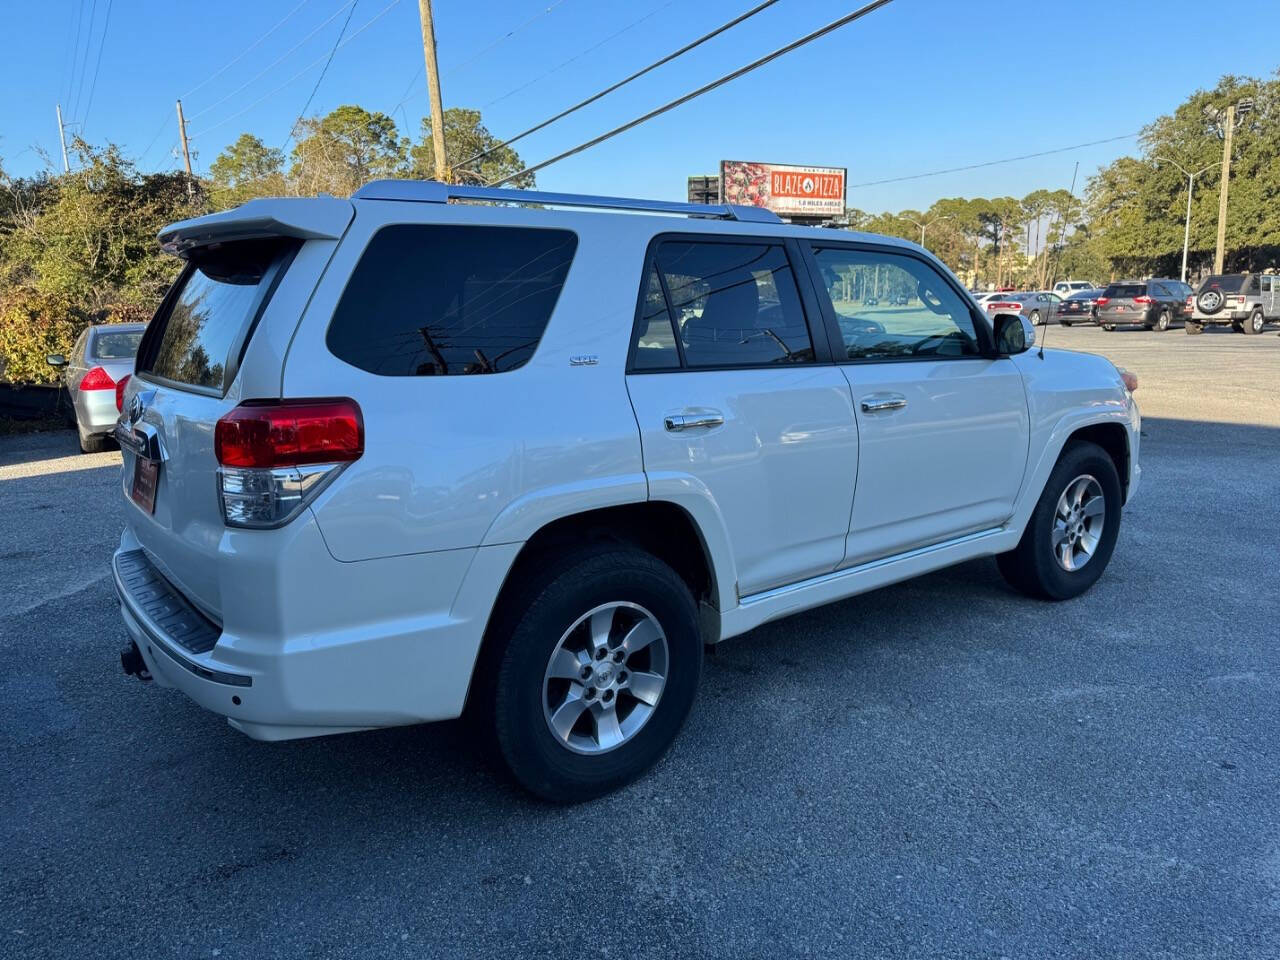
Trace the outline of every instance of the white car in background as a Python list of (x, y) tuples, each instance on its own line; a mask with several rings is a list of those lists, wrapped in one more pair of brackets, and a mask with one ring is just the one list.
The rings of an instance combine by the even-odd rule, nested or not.
[[(1139, 477), (1139, 414), (1126, 377), (1104, 357), (1063, 351), (1028, 352), (1036, 333), (1024, 316), (986, 317), (942, 263), (917, 245), (888, 237), (784, 224), (764, 209), (629, 200), (402, 181), (376, 181), (348, 198), (267, 199), (165, 228), (160, 239), (186, 266), (145, 334), (120, 420), (126, 524), (112, 567), (129, 643), (120, 656), (126, 671), (180, 690), (254, 739), (279, 740), (472, 715), (489, 732), (519, 783), (553, 801), (580, 801), (630, 782), (665, 752), (689, 714), (705, 649), (775, 619), (977, 557), (994, 556), (1008, 582), (1034, 598), (1076, 598), (1102, 576)], [(886, 290), (909, 305), (867, 309)]]
[(1066, 280), (1055, 283), (1052, 289), (1053, 293), (1057, 294), (1060, 298), (1065, 299), (1074, 294), (1098, 288), (1092, 281), (1078, 280)]

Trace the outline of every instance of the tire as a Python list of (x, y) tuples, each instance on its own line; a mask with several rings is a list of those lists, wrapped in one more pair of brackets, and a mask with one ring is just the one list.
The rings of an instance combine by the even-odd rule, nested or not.
[(1184, 323), (1184, 332), (1188, 335), (1198, 335), (1203, 333), (1203, 324), (1192, 320), (1186, 320)]
[(1117, 327), (1113, 324), (1105, 323), (1101, 325), (1102, 329), (1107, 332), (1114, 332)]
[(79, 444), (81, 452), (86, 454), (99, 453), (107, 449), (107, 437), (102, 435), (85, 435), (77, 425), (77, 429), (79, 440)]
[(1243, 333), (1243, 322), (1234, 320), (1230, 322), (1232, 331), (1236, 333)]
[[(996, 557), (1000, 571), (1010, 585), (1029, 596), (1056, 601), (1070, 599), (1086, 591), (1100, 578), (1111, 557), (1120, 526), (1122, 493), (1119, 476), (1109, 455), (1098, 445), (1084, 441), (1068, 444), (1048, 480), (1020, 541), (1015, 549)], [(1082, 502), (1086, 509), (1096, 495), (1102, 498), (1101, 515), (1086, 511), (1076, 515), (1079, 527), (1073, 528), (1071, 522), (1064, 523), (1058, 507), (1065, 496), (1070, 504), (1075, 489), (1088, 490)], [(1065, 548), (1075, 566), (1068, 570), (1060, 560), (1059, 548), (1055, 548), (1055, 529), (1082, 530), (1084, 535), (1066, 541)], [(1090, 544), (1089, 529), (1101, 516), (1101, 524)]]
[(1171, 315), (1169, 309), (1163, 309), (1160, 313), (1154, 325), (1154, 329), (1163, 332), (1167, 331), (1171, 325)]
[(1059, 322), (1060, 326), (1064, 327), (1068, 327), (1068, 328), (1072, 326), (1072, 321), (1067, 320), (1059, 318)]
[(1247, 320), (1243, 322), (1241, 328), (1244, 333), (1250, 335), (1258, 335), (1262, 333), (1265, 327), (1265, 317), (1261, 308), (1255, 308)]
[(1042, 323), (1040, 311), (1034, 309), (1029, 316), (1029, 320), (1033, 326), (1038, 326)]
[[(480, 719), (487, 715), (498, 751), (514, 778), (530, 792), (555, 803), (577, 803), (610, 792), (636, 779), (665, 753), (677, 735), (693, 703), (701, 671), (703, 647), (694, 599), (686, 583), (667, 565), (646, 552), (627, 546), (602, 545), (538, 567), (506, 597), (490, 629), (490, 639), (501, 642), (477, 665), (477, 673), (491, 672), (492, 680), (477, 677)], [(630, 685), (641, 672), (652, 678), (664, 675), (651, 705), (635, 696)], [(617, 660), (619, 646), (634, 625), (658, 636)], [(593, 627), (598, 616), (611, 625), (604, 659), (594, 659)], [(571, 648), (578, 651), (562, 677), (579, 670), (577, 679), (562, 679), (551, 673)], [(553, 717), (564, 717), (567, 731), (558, 737), (552, 730)], [(618, 727), (605, 729), (596, 722), (610, 710)], [(604, 677), (610, 685), (602, 691), (589, 684), (589, 679)]]

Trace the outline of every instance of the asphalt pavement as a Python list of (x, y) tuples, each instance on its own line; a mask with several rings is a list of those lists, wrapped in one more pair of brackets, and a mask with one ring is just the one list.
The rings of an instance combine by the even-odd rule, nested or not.
[(1144, 411), (1143, 490), (1125, 513), (1116, 553), (1104, 578), (1086, 596), (1061, 604), (1034, 603), (1009, 591), (991, 561), (978, 561), (769, 625), (725, 644), (708, 660), (698, 703), (670, 755), (634, 786), (590, 804), (562, 809), (529, 799), (480, 755), (466, 727), (453, 723), (278, 744), (253, 743), (176, 692), (150, 688), (121, 674), (116, 655), (123, 635), (106, 567), (122, 521), (118, 454), (78, 455), (73, 432), (0, 439), (0, 957), (664, 957), (1280, 957), (1280, 601), (1275, 583), (1280, 530), (1280, 337), (1116, 331), (1052, 328), (1048, 345), (1102, 351), (1139, 373)]

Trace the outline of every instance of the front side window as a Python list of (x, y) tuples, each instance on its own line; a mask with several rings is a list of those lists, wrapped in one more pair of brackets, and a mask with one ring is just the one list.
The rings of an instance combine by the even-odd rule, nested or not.
[[(670, 365), (670, 346), (675, 346), (687, 368), (709, 368), (771, 365), (814, 360), (813, 348), (795, 280), (782, 244), (667, 240), (657, 245), (642, 307), (633, 356), (636, 370)], [(664, 296), (669, 319), (664, 327), (659, 310), (658, 293)]]
[(576, 249), (578, 237), (570, 231), (529, 228), (405, 224), (383, 227), (373, 237), (357, 265), (336, 308), (325, 342), (338, 358), (371, 373), (388, 376), (443, 376), (499, 373), (519, 368), (532, 357), (558, 300)]
[(978, 356), (981, 352), (972, 314), (964, 299), (927, 263), (908, 256), (882, 251), (842, 248), (814, 249), (824, 288), (830, 298), (848, 359), (856, 360)]

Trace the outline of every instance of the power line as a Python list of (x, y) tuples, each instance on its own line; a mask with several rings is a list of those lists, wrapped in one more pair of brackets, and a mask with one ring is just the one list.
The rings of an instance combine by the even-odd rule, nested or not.
[(215, 102), (193, 115), (190, 119), (195, 120), (207, 114), (252, 85), (302, 46), (316, 34), (340, 15), (346, 9), (354, 4), (357, 0), (346, 0), (337, 10), (307, 34), (296, 44), (248, 80)]
[(583, 50), (551, 69), (483, 105), (482, 109), (486, 109), (522, 91), (571, 64), (656, 15), (674, 4), (677, 0), (669, 0), (643, 16), (591, 46)]
[(99, 43), (99, 47), (92, 81), (90, 87), (87, 103), (81, 125), (81, 133), (83, 137), (91, 109), (101, 64), (107, 33), (109, 26), (113, 0), (108, 0), (107, 6), (104, 17), (103, 31)]
[[(61, 102), (69, 104), (74, 85), (75, 63), (76, 59), (75, 55), (79, 45), (80, 31), (83, 14), (84, 0), (79, 0), (75, 21), (75, 37), (74, 44), (68, 46), (68, 55), (64, 72), (68, 74), (65, 91)], [(72, 24), (68, 21), (67, 38), (71, 40)]]
[(673, 52), (565, 110), (480, 153), (459, 165), (464, 167), (493, 153), (595, 102), (618, 89), (675, 59), (775, 4), (779, 0), (765, 0), (749, 10)]
[(288, 135), (281, 146), (281, 151), (287, 145), (312, 102), (320, 86), (335, 55), (358, 4), (358, 0), (354, 0), (348, 11), (346, 18), (324, 65), (322, 71), (295, 122), (291, 127)]
[(856, 10), (742, 67), (595, 138), (530, 167), (497, 181), (494, 185), (500, 186), (514, 179), (530, 174), (585, 150), (711, 91), (831, 32), (888, 5), (894, 0), (873, 0)]
[[(243, 115), (261, 103), (287, 87), (313, 68), (326, 60), (328, 56), (321, 56), (304, 67), (284, 82), (247, 105), (240, 110), (194, 135), (188, 134), (188, 140), (193, 140), (210, 132)], [(362, 26), (336, 46), (338, 50), (344, 47), (352, 41), (398, 4), (401, 0), (393, 0)]]
[(1102, 139), (1034, 153), (911, 175), (870, 181), (849, 185), (850, 189), (915, 180), (952, 173), (960, 172), (1061, 153), (1092, 146), (1105, 144), (1133, 138), (1140, 135), (1140, 131), (1135, 133)]
[(96, 17), (97, 0), (92, 1), (89, 21), (85, 41), (83, 57), (77, 57), (80, 61), (79, 82), (76, 88), (75, 96), (71, 111), (73, 118), (77, 115), (78, 107), (82, 97), (90, 50), (92, 44), (93, 24)]
[(182, 95), (180, 99), (185, 100), (221, 75), (228, 69), (257, 47), (288, 21), (311, 0), (303, 0), (291, 9), (286, 15), (234, 58), (229, 61), (208, 77)]

